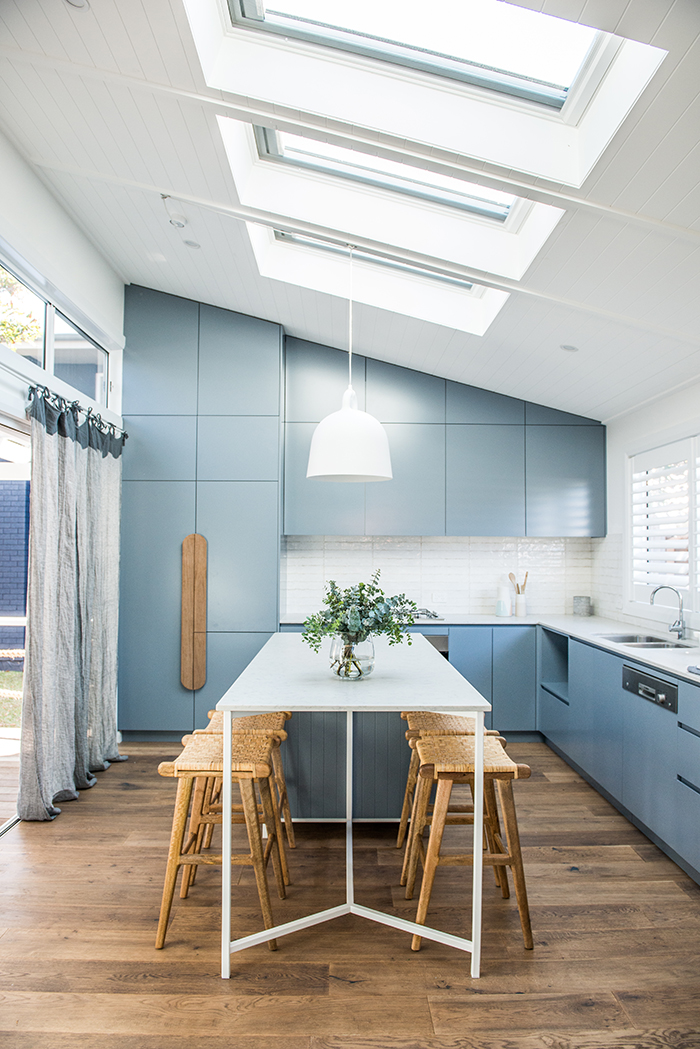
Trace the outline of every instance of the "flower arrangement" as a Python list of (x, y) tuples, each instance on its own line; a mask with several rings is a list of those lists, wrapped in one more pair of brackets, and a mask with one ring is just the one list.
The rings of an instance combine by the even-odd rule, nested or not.
[(323, 636), (341, 636), (347, 646), (364, 641), (371, 635), (387, 634), (390, 644), (402, 643), (405, 637), (412, 644), (406, 628), (413, 624), (418, 609), (415, 603), (402, 594), (387, 598), (378, 584), (381, 569), (374, 572), (369, 581), (341, 590), (333, 580), (326, 585), (324, 601), (326, 608), (306, 619), (302, 638), (318, 653)]

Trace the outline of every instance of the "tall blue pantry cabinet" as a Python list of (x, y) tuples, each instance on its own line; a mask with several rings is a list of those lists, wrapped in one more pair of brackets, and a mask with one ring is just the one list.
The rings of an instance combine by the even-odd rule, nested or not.
[[(132, 285), (127, 288), (123, 410), (128, 437), (123, 464), (122, 555), (120, 628), (119, 727), (125, 734), (177, 736), (206, 722), (206, 713), (277, 628), (279, 623), (280, 415), (282, 331), (279, 325)], [(182, 539), (196, 530), (208, 541), (207, 681), (203, 688), (191, 692), (180, 683), (180, 600)]]

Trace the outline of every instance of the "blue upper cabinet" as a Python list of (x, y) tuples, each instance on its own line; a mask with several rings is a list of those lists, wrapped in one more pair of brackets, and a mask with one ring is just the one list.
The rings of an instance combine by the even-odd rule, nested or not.
[(365, 535), (445, 535), (445, 425), (417, 423), (387, 423), (385, 427), (390, 445), (393, 479), (387, 482), (374, 482), (365, 484)]
[(353, 379), (358, 405), (384, 424), (390, 442), (394, 481), (366, 485), (338, 484), (305, 480), (310, 438), (316, 423), (339, 407), (347, 381), (347, 353), (295, 339), (286, 339), (285, 471), (284, 530), (286, 534), (355, 535), (597, 536), (605, 535), (605, 427), (596, 421), (375, 360), (354, 359)]
[(446, 386), (446, 423), (525, 425), (525, 402), (514, 398), (448, 380)]
[(279, 472), (280, 442), (280, 425), (278, 416), (203, 416), (198, 419), (197, 442), (197, 480), (277, 481)]
[(149, 415), (124, 415), (124, 424), (129, 436), (128, 443), (128, 454), (123, 456), (123, 480), (154, 481), (196, 480), (196, 457), (195, 453), (197, 419), (193, 416)]
[[(288, 337), (285, 341), (285, 365), (286, 395), (285, 418), (287, 422), (315, 423), (341, 408), (342, 397), (348, 385), (348, 353)], [(353, 387), (358, 397), (358, 408), (365, 410), (365, 357), (353, 355), (352, 369), (353, 375)]]
[(602, 536), (606, 534), (605, 479), (605, 427), (598, 425), (529, 425), (525, 427), (526, 441), (526, 535), (531, 536)]
[(367, 360), (366, 383), (366, 411), (383, 423), (434, 423), (443, 424), (445, 420), (445, 380), (434, 376), (374, 360)]
[(199, 303), (149, 289), (131, 285), (125, 288), (125, 338), (123, 381), (123, 415), (195, 415), (197, 410), (197, 375)]
[(513, 425), (447, 424), (446, 431), (446, 530), (448, 535), (516, 536), (525, 535), (525, 427)]
[(211, 415), (278, 416), (280, 411), (280, 391), (281, 327), (276, 324), (203, 304), (200, 308), (199, 329), (199, 384), (198, 413), (203, 416)]

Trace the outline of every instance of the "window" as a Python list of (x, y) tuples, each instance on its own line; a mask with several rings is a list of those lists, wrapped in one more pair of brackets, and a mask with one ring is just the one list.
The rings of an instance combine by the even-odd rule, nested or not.
[[(394, 271), (433, 280), (459, 288), (465, 291), (483, 291), (467, 280), (462, 280), (405, 263), (396, 262), (358, 249), (353, 249), (353, 257), (354, 261), (362, 261)], [(306, 248), (348, 258), (349, 254), (349, 249), (295, 234), (289, 234), (275, 230), (274, 235), (276, 240), (285, 243), (297, 245)]]
[(516, 200), (515, 196), (490, 190), (454, 177), (432, 172), (410, 165), (367, 154), (352, 148), (337, 146), (292, 134), (255, 126), (254, 131), (259, 154), (263, 158), (327, 173), (377, 187), (394, 190), (419, 198), (461, 209), (501, 222), (507, 219)]
[(228, 0), (233, 23), (393, 62), (561, 109), (575, 78), (601, 34), (595, 29), (492, 0), (445, 0), (431, 11), (414, 0), (334, 0), (332, 7), (327, 0), (277, 0), (283, 9), (266, 8), (262, 0)]
[[(634, 599), (647, 602), (654, 586), (669, 585), (690, 594), (691, 570), (690, 559), (696, 560), (696, 548), (691, 545), (691, 533), (697, 533), (697, 498), (695, 494), (695, 471), (690, 471), (693, 460), (693, 441), (682, 441), (634, 457), (632, 477), (632, 546)], [(695, 580), (697, 569), (693, 574), (693, 590), (698, 589)]]
[(101, 405), (107, 405), (108, 353), (58, 312), (54, 306), (38, 296), (8, 270), (0, 266), (0, 344), (56, 376)]

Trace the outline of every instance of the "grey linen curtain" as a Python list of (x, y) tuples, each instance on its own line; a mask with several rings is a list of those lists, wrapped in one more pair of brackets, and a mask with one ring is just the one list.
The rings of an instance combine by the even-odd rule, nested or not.
[(119, 568), (119, 532), (121, 489), (121, 453), (126, 435), (41, 386), (29, 389), (32, 449), (28, 589), (18, 814), (22, 820), (51, 820), (61, 811), (54, 803), (78, 798), (79, 790), (95, 785), (94, 773), (119, 760), (116, 719), (116, 692)]

